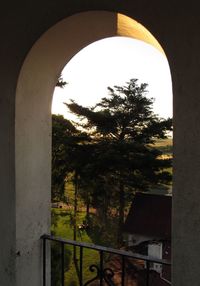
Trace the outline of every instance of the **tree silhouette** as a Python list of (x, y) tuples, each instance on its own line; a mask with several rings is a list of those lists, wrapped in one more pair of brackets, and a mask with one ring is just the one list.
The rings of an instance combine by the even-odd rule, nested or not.
[(80, 169), (81, 161), (83, 157), (79, 154), (84, 142), (85, 141), (89, 140), (88, 135), (80, 131), (74, 126), (72, 122), (66, 119), (61, 115), (52, 115), (52, 201), (58, 201), (63, 200), (64, 194), (65, 180), (68, 173)]
[[(147, 97), (147, 84), (138, 84), (138, 79), (131, 79), (126, 86), (114, 86), (114, 88), (108, 88), (109, 92), (109, 96), (101, 99), (101, 101), (93, 107), (84, 107), (73, 101), (66, 105), (70, 111), (76, 114), (81, 121), (79, 125), (92, 139), (92, 143), (94, 147), (91, 156), (93, 159), (93, 164), (90, 159), (90, 167), (87, 171), (91, 178), (91, 182), (95, 179), (97, 187), (97, 182), (101, 182), (101, 192), (106, 192), (106, 188), (113, 199), (117, 198), (118, 202), (117, 206), (119, 214), (119, 242), (121, 242), (121, 227), (124, 221), (124, 212), (126, 203), (131, 201), (133, 196), (136, 191), (146, 191), (159, 184), (168, 184), (171, 180), (171, 175), (165, 169), (171, 165), (171, 159), (164, 160), (160, 158), (161, 152), (154, 145), (158, 139), (162, 139), (167, 138), (168, 132), (172, 130), (172, 119), (160, 119), (153, 111), (153, 99)], [(95, 190), (96, 194), (99, 191)]]

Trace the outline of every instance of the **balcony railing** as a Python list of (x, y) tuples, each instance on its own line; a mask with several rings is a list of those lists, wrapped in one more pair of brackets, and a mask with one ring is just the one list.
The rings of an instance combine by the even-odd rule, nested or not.
[[(48, 235), (44, 235), (40, 238), (43, 240), (43, 286), (47, 286), (47, 240), (58, 244), (60, 249), (60, 253), (59, 257), (61, 265), (60, 274), (60, 285), (64, 286), (68, 284), (65, 281), (65, 247), (68, 246), (72, 247), (76, 254), (78, 258), (76, 261), (76, 265), (78, 268), (78, 276), (79, 286), (97, 285), (101, 286), (105, 285), (112, 286), (118, 285), (123, 286), (143, 285), (148, 286), (160, 285), (159, 282), (155, 283), (153, 278), (155, 278), (155, 272), (152, 267), (153, 264), (160, 265), (163, 267), (171, 267), (171, 262), (167, 260), (152, 258), (148, 256), (142, 255), (128, 251), (118, 250), (111, 248), (80, 242), (59, 238), (52, 236)], [(98, 252), (99, 261), (89, 266), (89, 270), (94, 273), (93, 277), (87, 281), (84, 281), (83, 273), (84, 265), (84, 249), (89, 249)], [(121, 269), (117, 271), (117, 280), (115, 271), (111, 267), (112, 265), (105, 258), (109, 256), (114, 257), (116, 262), (116, 257)], [(140, 265), (140, 274), (138, 275), (137, 269), (136, 265)], [(159, 277), (162, 281), (166, 281), (160, 273)], [(138, 285), (137, 279), (141, 279)], [(135, 277), (132, 281), (132, 277)], [(133, 272), (131, 275), (131, 271)]]

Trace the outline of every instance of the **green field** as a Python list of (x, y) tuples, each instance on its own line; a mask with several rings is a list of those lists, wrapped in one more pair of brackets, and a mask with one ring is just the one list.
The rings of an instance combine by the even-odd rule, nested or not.
[(173, 140), (172, 138), (168, 138), (166, 139), (161, 139), (157, 140), (157, 142), (152, 146), (154, 146), (159, 149), (159, 150), (163, 152), (163, 154), (167, 154), (172, 156), (173, 152)]

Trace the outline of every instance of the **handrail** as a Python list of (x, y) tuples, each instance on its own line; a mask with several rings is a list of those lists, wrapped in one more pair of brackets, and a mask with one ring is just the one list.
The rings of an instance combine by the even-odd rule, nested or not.
[(112, 248), (98, 245), (84, 242), (79, 242), (67, 239), (62, 239), (64, 238), (57, 237), (50, 235), (45, 234), (41, 236), (41, 239), (44, 239), (62, 243), (80, 247), (87, 248), (110, 253), (119, 255), (130, 258), (143, 260), (164, 265), (171, 265), (171, 261), (164, 259), (160, 259), (148, 256), (135, 253), (128, 251), (121, 250), (117, 250)]
[[(171, 261), (164, 259), (160, 259), (123, 250), (117, 250), (109, 247), (101, 246), (84, 242), (79, 242), (71, 240), (53, 236), (51, 235), (45, 234), (40, 237), (43, 241), (43, 286), (46, 286), (46, 242), (47, 240), (56, 242), (61, 244), (61, 261), (62, 265), (61, 276), (61, 285), (64, 286), (64, 245), (71, 245), (80, 249), (80, 269), (79, 286), (86, 286), (95, 280), (99, 278), (100, 286), (103, 285), (103, 280), (108, 284), (106, 285), (114, 286), (112, 279), (115, 275), (112, 269), (108, 268), (104, 268), (103, 263), (103, 257), (104, 253), (108, 253), (117, 255), (121, 257), (122, 265), (121, 285), (124, 286), (125, 272), (125, 262), (127, 258), (132, 259), (141, 260), (146, 262), (146, 286), (150, 286), (149, 282), (150, 266), (151, 263), (156, 263), (162, 265), (171, 266)], [(84, 284), (83, 283), (83, 276), (82, 272), (83, 266), (83, 249), (85, 248), (95, 250), (99, 252), (100, 256), (100, 266), (94, 265), (90, 265), (90, 269), (93, 273), (94, 269), (97, 273), (94, 279), (91, 280)]]

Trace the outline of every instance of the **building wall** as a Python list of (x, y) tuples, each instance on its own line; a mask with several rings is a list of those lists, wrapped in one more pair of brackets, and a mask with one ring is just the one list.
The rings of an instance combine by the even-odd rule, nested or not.
[[(54, 1), (45, 0), (41, 1), (37, 0), (23, 1), (11, 3), (6, 1), (0, 12), (0, 28), (1, 34), (0, 57), (0, 128), (2, 136), (0, 142), (0, 170), (1, 194), (0, 207), (1, 223), (0, 250), (0, 273), (1, 285), (9, 286), (14, 285), (23, 286), (22, 278), (25, 273), (24, 267), (20, 263), (20, 255), (16, 241), (18, 231), (29, 218), (24, 211), (24, 203), (28, 211), (32, 205), (41, 204), (41, 211), (45, 204), (42, 197), (33, 196), (31, 201), (26, 199), (26, 192), (16, 194), (16, 182), (15, 177), (20, 170), (15, 170), (15, 98), (17, 84), (21, 68), (28, 53), (33, 45), (45, 31), (64, 18), (82, 11), (97, 10), (116, 11), (131, 17), (143, 24), (157, 39), (163, 47), (168, 58), (172, 74), (174, 98), (174, 179), (173, 202), (173, 286), (199, 285), (198, 269), (200, 264), (200, 247), (199, 243), (200, 233), (200, 210), (199, 206), (200, 196), (199, 190), (200, 180), (200, 150), (199, 146), (200, 136), (199, 120), (200, 114), (199, 100), (200, 88), (199, 73), (200, 57), (199, 50), (200, 42), (199, 33), (200, 19), (198, 14), (197, 1), (185, 4), (179, 0), (175, 1), (141, 0), (126, 0), (122, 1), (110, 0), (72, 0), (66, 1), (62, 0)], [(48, 229), (49, 220), (47, 216), (43, 221), (44, 225), (40, 226), (36, 225), (31, 229), (37, 234)], [(41, 276), (34, 281), (30, 282), (30, 286), (41, 285)], [(50, 187), (49, 178), (45, 178), (45, 189)], [(43, 140), (43, 146), (50, 141), (50, 137)], [(26, 153), (30, 152), (29, 160), (35, 160), (29, 149)], [(25, 276), (28, 276), (31, 267), (27, 267)], [(29, 188), (28, 184), (21, 184), (21, 188)], [(31, 178), (35, 178), (33, 174), (24, 174)], [(45, 166), (40, 157), (41, 169)], [(21, 213), (20, 220), (15, 218)], [(21, 158), (17, 157), (18, 166)], [(35, 213), (39, 218), (39, 210)], [(23, 245), (27, 239), (23, 238)], [(23, 204), (23, 212), (20, 211)], [(53, 84), (55, 79), (51, 79)], [(32, 269), (33, 274), (36, 269)]]

